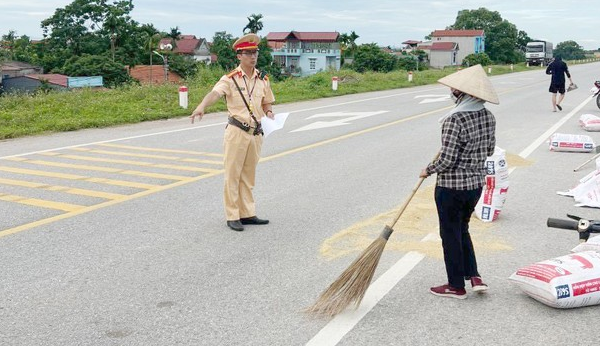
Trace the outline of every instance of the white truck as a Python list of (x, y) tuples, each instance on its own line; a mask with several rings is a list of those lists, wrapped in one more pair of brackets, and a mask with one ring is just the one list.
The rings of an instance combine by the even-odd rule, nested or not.
[(549, 64), (553, 58), (553, 46), (551, 42), (540, 40), (537, 41), (532, 41), (527, 43), (525, 55), (527, 64), (531, 66), (532, 65), (540, 65), (544, 66)]

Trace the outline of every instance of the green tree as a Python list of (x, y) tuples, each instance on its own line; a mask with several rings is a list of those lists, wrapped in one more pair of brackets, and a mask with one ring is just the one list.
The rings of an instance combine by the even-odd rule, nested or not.
[(233, 39), (232, 35), (227, 33), (223, 31), (224, 32), (216, 32), (213, 38), (213, 43), (211, 47), (211, 52), (217, 56), (217, 64), (226, 70), (230, 70), (234, 68), (238, 65), (238, 61), (235, 52), (232, 48), (232, 46), (235, 40)]
[(262, 71), (268, 73), (273, 79), (278, 80), (281, 78), (281, 69), (278, 65), (273, 63), (274, 60), (271, 54), (272, 50), (269, 46), (266, 37), (263, 37), (259, 44), (259, 55), (257, 59), (257, 68)]
[(264, 18), (262, 14), (253, 14), (249, 17), (247, 17), (248, 21), (248, 24), (243, 28), (243, 32), (244, 34), (248, 33), (252, 33), (257, 34), (263, 28), (263, 24), (260, 19)]
[(520, 30), (518, 31), (517, 40), (517, 45), (519, 50), (524, 53), (526, 51), (526, 47), (527, 43), (532, 41), (534, 40), (530, 37), (528, 35), (525, 31)]
[[(151, 24), (147, 25), (143, 25), (140, 29), (143, 33), (144, 41), (144, 49), (147, 59), (142, 59), (142, 63), (149, 63), (152, 67), (153, 63), (154, 52), (158, 47), (158, 45), (162, 36), (156, 28)], [(152, 82), (152, 69), (150, 69), (150, 79)]]
[(166, 35), (171, 39), (171, 43), (174, 50), (177, 44), (177, 40), (179, 40), (182, 34), (178, 26), (175, 27), (170, 29), (170, 32)]
[(578, 44), (574, 41), (570, 40), (569, 41), (565, 41), (557, 44), (553, 52), (555, 56), (560, 56), (564, 60), (570, 60), (585, 59), (585, 52), (583, 48)]
[(484, 30), (485, 38), (485, 51), (492, 61), (503, 63), (511, 63), (518, 62), (520, 56), (518, 52), (519, 43), (518, 40), (519, 32), (514, 24), (502, 19), (500, 13), (496, 11), (491, 11), (484, 8), (480, 8), (476, 10), (459, 10), (455, 23), (447, 28), (455, 30)]
[(389, 72), (393, 70), (397, 67), (397, 58), (393, 55), (383, 51), (374, 43), (360, 45), (357, 49), (351, 66), (354, 70), (361, 73), (366, 71), (385, 72)]
[(65, 62), (64, 67), (57, 71), (57, 72), (71, 76), (102, 76), (104, 85), (110, 87), (114, 87), (132, 81), (124, 66), (111, 60), (109, 56), (90, 55), (86, 55), (80, 56), (74, 56), (70, 58)]
[(136, 60), (143, 49), (135, 48), (141, 41), (141, 32), (137, 31), (138, 23), (132, 20), (129, 14), (133, 9), (133, 4), (131, 0), (114, 0), (111, 4), (106, 0), (75, 0), (63, 8), (58, 8), (51, 17), (45, 19), (41, 23), (45, 39), (44, 55), (43, 60), (45, 70), (51, 70), (62, 67), (62, 63), (72, 56), (80, 56), (84, 54), (99, 55), (110, 53), (114, 60), (127, 59), (122, 63), (129, 63)]
[(8, 34), (2, 36), (2, 40), (0, 42), (0, 47), (5, 53), (4, 55), (6, 59), (14, 60), (15, 41), (16, 41), (18, 37), (15, 30), (9, 30)]
[(344, 57), (353, 57), (356, 51), (357, 47), (356, 41), (360, 36), (355, 33), (356, 32), (352, 30), (350, 34), (344, 33), (340, 34), (338, 41), (340, 43), (341, 55)]

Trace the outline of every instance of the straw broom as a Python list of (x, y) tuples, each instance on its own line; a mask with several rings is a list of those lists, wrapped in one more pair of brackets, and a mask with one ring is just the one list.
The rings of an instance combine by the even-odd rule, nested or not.
[[(392, 226), (386, 225), (381, 233), (345, 271), (324, 291), (313, 305), (305, 309), (305, 312), (315, 315), (335, 316), (344, 310), (350, 305), (354, 303), (356, 309), (358, 308), (371, 282), (383, 251), (391, 234), (393, 233), (394, 227), (423, 182), (426, 179), (421, 177), (412, 190), (410, 195), (400, 208), (391, 224)], [(434, 160), (440, 155), (438, 153)]]

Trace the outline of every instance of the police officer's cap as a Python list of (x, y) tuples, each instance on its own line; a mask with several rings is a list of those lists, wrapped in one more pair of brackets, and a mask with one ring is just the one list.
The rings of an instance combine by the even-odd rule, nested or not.
[(258, 50), (258, 44), (260, 43), (260, 39), (259, 36), (253, 33), (251, 33), (243, 36), (234, 42), (233, 47), (233, 49), (237, 52), (244, 50)]

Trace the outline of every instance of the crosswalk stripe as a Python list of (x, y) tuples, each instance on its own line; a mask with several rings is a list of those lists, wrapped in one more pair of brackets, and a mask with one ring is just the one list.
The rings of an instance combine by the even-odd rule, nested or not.
[(217, 157), (224, 157), (224, 154), (213, 153), (182, 150), (172, 149), (152, 148), (146, 147), (142, 147), (123, 145), (119, 145), (111, 143), (104, 143), (99, 145), (101, 146), (126, 149), (149, 151), (159, 152), (187, 154), (194, 155), (208, 156)]
[(149, 154), (134, 153), (113, 151), (102, 150), (83, 148), (74, 148), (71, 150), (102, 154), (120, 156), (138, 157), (145, 158), (159, 159), (166, 160), (175, 161), (190, 162), (212, 164), (219, 165), (223, 165), (222, 161), (205, 160), (197, 159), (191, 159), (174, 156), (157, 155)]
[(8, 160), (16, 160), (27, 163), (41, 165), (46, 166), (66, 168), (83, 170), (87, 170), (104, 172), (121, 174), (157, 178), (161, 179), (176, 180), (184, 180), (189, 178), (186, 176), (173, 175), (157, 173), (137, 171), (133, 170), (124, 170), (119, 168), (105, 167), (101, 166), (83, 165), (71, 164), (55, 162), (40, 160), (32, 160), (20, 158), (12, 158)]
[(87, 156), (79, 155), (71, 155), (61, 154), (49, 152), (50, 153), (42, 153), (45, 155), (53, 156), (75, 160), (96, 162), (113, 163), (125, 164), (129, 165), (147, 167), (162, 168), (174, 170), (188, 171), (210, 173), (215, 173), (221, 171), (216, 169), (205, 168), (190, 166), (184, 166), (164, 164), (156, 164), (149, 162), (129, 160), (112, 159)]
[(40, 171), (28, 169), (17, 168), (5, 166), (0, 166), (0, 171), (30, 175), (49, 177), (65, 179), (70, 180), (76, 180), (92, 182), (97, 183), (101, 183), (111, 185), (144, 189), (150, 189), (155, 188), (159, 185), (148, 184), (128, 181), (115, 180), (103, 178), (99, 178), (83, 176), (79, 175), (62, 173), (54, 172)]
[(69, 212), (76, 211), (85, 208), (85, 206), (45, 200), (40, 199), (30, 198), (20, 196), (7, 194), (0, 194), (0, 200), (12, 202), (33, 206), (59, 210)]
[(79, 195), (91, 197), (95, 197), (113, 200), (122, 198), (126, 195), (84, 189), (74, 188), (63, 186), (51, 185), (40, 183), (19, 180), (0, 178), (0, 184), (24, 187), (31, 188), (37, 188), (52, 191), (62, 192), (75, 195)]

